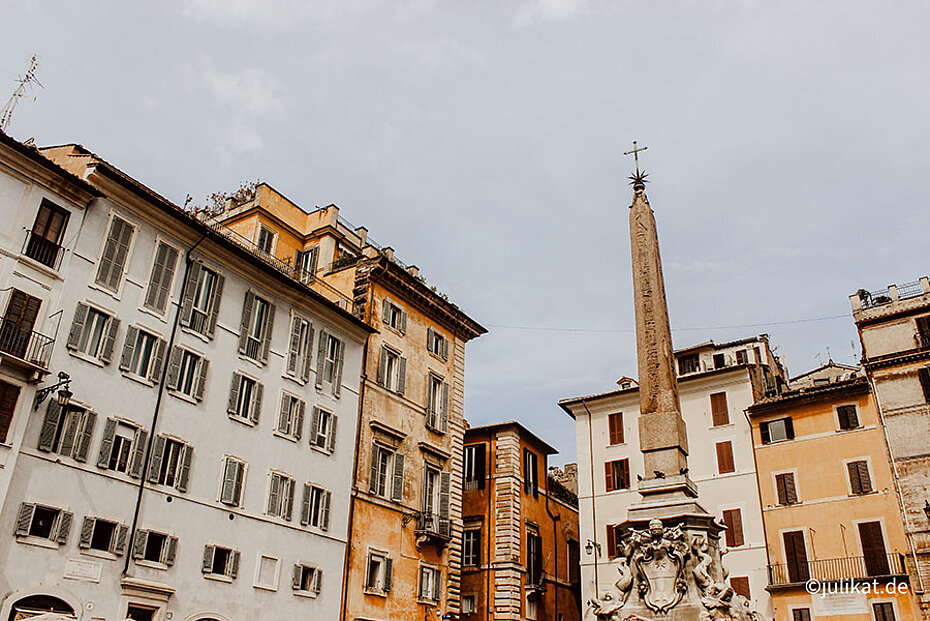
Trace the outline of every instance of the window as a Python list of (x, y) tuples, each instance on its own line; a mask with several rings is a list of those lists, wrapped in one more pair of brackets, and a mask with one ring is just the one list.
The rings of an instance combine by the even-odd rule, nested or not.
[(726, 358), (725, 354), (721, 353), (717, 353), (712, 356), (714, 367), (716, 369), (720, 369), (726, 367)]
[(579, 541), (572, 539), (567, 539), (567, 543), (568, 553), (567, 557), (568, 561), (568, 568), (569, 583), (574, 586), (580, 585), (581, 578), (580, 561), (580, 545)]
[(152, 608), (135, 604), (127, 604), (126, 618), (132, 621), (155, 621), (156, 615), (158, 611), (156, 608)]
[(930, 316), (923, 316), (915, 318), (917, 330), (918, 347), (921, 349), (927, 349), (930, 345)]
[(538, 496), (538, 459), (536, 454), (524, 448), (523, 455), (523, 463), (524, 491), (536, 497)]
[(262, 298), (255, 295), (252, 291), (248, 291), (245, 298), (239, 336), (239, 353), (255, 361), (263, 363), (267, 362), (272, 334), (275, 310), (274, 305)]
[(716, 445), (717, 468), (719, 474), (723, 474), (735, 472), (735, 468), (733, 450), (731, 441), (717, 442)]
[(723, 522), (726, 528), (725, 540), (728, 547), (736, 547), (744, 545), (744, 536), (740, 509), (729, 509), (722, 512)]
[(335, 414), (319, 407), (314, 407), (312, 415), (310, 434), (310, 443), (312, 447), (316, 448), (329, 453), (333, 452), (335, 448), (338, 418)]
[(922, 390), (925, 401), (930, 403), (930, 367), (923, 367), (918, 370), (918, 377)]
[(41, 299), (27, 294), (17, 289), (13, 289), (10, 295), (9, 300), (0, 325), (0, 351), (11, 354), (17, 358), (24, 359), (28, 357), (31, 361), (36, 362), (47, 356), (41, 350), (45, 348), (33, 340), (33, 331), (42, 301)]
[(253, 379), (234, 372), (229, 398), (227, 411), (231, 418), (256, 425), (259, 419), (264, 386)]
[(315, 276), (317, 266), (319, 251), (319, 247), (315, 246), (307, 250), (297, 250), (295, 258), (295, 266), (299, 280), (304, 283), (308, 283), (312, 281)]
[(39, 208), (32, 229), (27, 235), (27, 240), (23, 253), (30, 258), (56, 270), (62, 254), (61, 240), (69, 218), (69, 212), (44, 199)]
[(419, 575), (418, 599), (434, 602), (438, 602), (440, 598), (440, 594), (441, 574), (438, 568), (421, 565)]
[(166, 534), (149, 530), (138, 530), (134, 539), (132, 557), (136, 560), (143, 560), (167, 566), (173, 565), (176, 555), (178, 543), (178, 538)]
[(844, 405), (837, 407), (837, 416), (839, 429), (844, 430), (857, 428), (860, 426), (856, 405)]
[(428, 351), (438, 356), (443, 360), (448, 360), (448, 339), (437, 331), (430, 327), (427, 333), (427, 347)]
[(397, 305), (385, 298), (382, 302), (382, 320), (384, 324), (402, 334), (406, 333), (407, 313)]
[(301, 514), (301, 524), (316, 527), (324, 531), (328, 530), (329, 524), (331, 500), (331, 492), (317, 486), (308, 483), (304, 485), (304, 493)]
[(736, 594), (741, 595), (746, 598), (750, 599), (749, 577), (729, 577), (730, 586), (732, 587)]
[(311, 323), (302, 317), (296, 315), (292, 318), (291, 331), (287, 361), (286, 373), (305, 382), (309, 379), (311, 360), (311, 350), (313, 338), (313, 329)]
[(263, 226), (260, 226), (258, 236), (258, 249), (262, 252), (270, 255), (273, 250), (275, 238), (275, 233)]
[(606, 491), (611, 491), (625, 489), (629, 489), (630, 485), (629, 459), (625, 458), (618, 460), (610, 461), (605, 463)]
[(390, 592), (392, 584), (392, 559), (385, 554), (380, 552), (369, 551), (366, 575), (365, 589), (369, 591), (385, 593)]
[(281, 407), (276, 429), (278, 433), (291, 437), (295, 439), (300, 439), (302, 430), (305, 413), (305, 402), (294, 396), (283, 392), (281, 402)]
[(608, 416), (609, 438), (609, 443), (612, 445), (624, 444), (623, 414), (619, 412), (617, 413), (610, 413)]
[(874, 621), (896, 621), (896, 618), (893, 604), (889, 602), (877, 602), (872, 604), (872, 608), (874, 619)]
[(144, 307), (161, 314), (166, 311), (179, 255), (178, 249), (162, 241), (157, 244), (153, 265), (143, 303)]
[(868, 464), (866, 460), (859, 460), (846, 463), (849, 478), (851, 494), (858, 495), (871, 493), (873, 490)]
[(0, 380), (0, 444), (6, 443), (9, 429), (11, 427), (14, 414), (20, 391), (20, 388), (7, 382)]
[(404, 394), (405, 390), (406, 376), (406, 358), (402, 357), (399, 353), (383, 345), (382, 344), (380, 362), (378, 372), (378, 383), (383, 386), (399, 394)]
[(797, 608), (792, 610), (792, 621), (811, 621), (811, 613), (809, 608)]
[(233, 579), (237, 578), (241, 554), (239, 551), (228, 548), (212, 545), (205, 545), (202, 563), (202, 571), (205, 575), (216, 576), (224, 576)]
[(152, 334), (133, 326), (128, 329), (119, 367), (121, 371), (154, 382), (158, 382), (167, 346), (166, 341)]
[(79, 544), (79, 548), (89, 550), (105, 552), (120, 556), (124, 553), (129, 529), (128, 526), (97, 517), (88, 516), (84, 518), (82, 525)]
[(795, 438), (792, 419), (788, 417), (785, 418), (762, 422), (760, 426), (761, 437), (763, 444), (767, 444), (791, 439)]
[(192, 264), (184, 289), (183, 304), (180, 323), (184, 326), (204, 336), (210, 338), (214, 335), (225, 278), (219, 274), (197, 262)]
[(484, 489), (486, 475), (485, 471), (486, 467), (486, 444), (476, 444), (464, 446), (464, 481), (463, 486), (465, 490)]
[(622, 540), (622, 533), (618, 533), (618, 529), (617, 525), (612, 525), (608, 524), (606, 527), (606, 545), (608, 558), (615, 558), (619, 556), (619, 552), (617, 548), (617, 543)]
[(184, 493), (187, 488), (193, 451), (193, 447), (179, 440), (157, 435), (153, 448), (149, 469), (148, 481), (174, 488)]
[(442, 472), (435, 467), (426, 464), (423, 473), (423, 484), (420, 522), (417, 528), (446, 537), (451, 537), (451, 525), (449, 512), (451, 476), (450, 472)]
[(198, 402), (203, 400), (206, 383), (206, 378), (209, 362), (202, 356), (196, 353), (176, 346), (172, 351), (168, 364), (167, 379), (167, 388), (178, 394), (192, 398)]
[(141, 476), (142, 463), (148, 434), (145, 430), (118, 420), (111, 418), (106, 421), (97, 464), (101, 468), (128, 474), (132, 477), (137, 478)]
[(320, 593), (321, 585), (322, 573), (320, 569), (314, 566), (303, 564), (297, 564), (294, 568), (292, 587), (295, 591), (301, 594), (308, 594), (312, 596), (316, 596)]
[(439, 377), (431, 373), (427, 375), (427, 407), (426, 424), (429, 429), (443, 433), (447, 432), (448, 426), (449, 396), (449, 384)]
[(476, 567), (480, 565), (481, 529), (474, 529), (467, 529), (463, 531), (463, 566)]
[(700, 370), (699, 358), (699, 354), (691, 354), (687, 355), (681, 356), (678, 359), (678, 367), (679, 375), (684, 375), (697, 372)]
[(804, 539), (803, 531), (790, 531), (782, 533), (788, 578), (789, 583), (803, 583), (810, 579), (810, 570), (806, 554), (806, 545)]
[(106, 364), (111, 361), (120, 320), (104, 312), (79, 303), (76, 308), (67, 343), (68, 348), (100, 361)]
[(272, 472), (270, 478), (266, 514), (276, 517), (279, 517), (289, 521), (292, 515), (295, 482), (293, 478), (284, 473)]
[(526, 559), (527, 575), (527, 584), (539, 586), (543, 584), (543, 559), (542, 540), (538, 532), (534, 529), (527, 528), (527, 555)]
[(740, 349), (735, 352), (736, 360), (737, 364), (746, 364), (748, 361), (748, 350), (744, 349)]
[(316, 389), (322, 390), (324, 382), (331, 384), (332, 394), (336, 397), (340, 396), (343, 361), (344, 346), (341, 340), (325, 331), (321, 331), (318, 345), (317, 358), (317, 366)]
[(725, 425), (730, 423), (726, 393), (724, 392), (710, 394), (710, 399), (712, 415), (713, 426)]
[(71, 457), (80, 462), (86, 462), (96, 420), (96, 414), (91, 411), (72, 406), (63, 409), (56, 400), (51, 400), (48, 405), (40, 432), (38, 449), (45, 452), (54, 452), (64, 456)]
[(123, 274), (125, 268), (134, 231), (134, 227), (130, 224), (117, 216), (113, 216), (111, 220), (109, 230), (99, 262), (95, 283), (115, 293), (119, 290)]
[(777, 499), (779, 505), (796, 504), (799, 500), (796, 487), (795, 476), (793, 472), (780, 473), (775, 475), (776, 491)]
[(230, 506), (239, 507), (241, 503), (242, 493), (244, 485), (246, 463), (234, 457), (224, 457), (223, 468), (223, 475), (220, 492), (220, 502)]
[(887, 551), (884, 540), (881, 523), (877, 521), (871, 522), (861, 522), (857, 524), (862, 553), (867, 576), (885, 576), (891, 573)]
[(385, 448), (377, 444), (373, 444), (370, 472), (369, 489), (370, 493), (397, 501), (403, 501), (404, 475), (404, 455)]
[(15, 535), (49, 540), (61, 544), (66, 544), (73, 519), (73, 514), (60, 509), (31, 503), (21, 503), (16, 524)]
[(462, 614), (467, 615), (474, 614), (476, 611), (476, 599), (475, 595), (463, 595), (461, 602), (461, 610)]

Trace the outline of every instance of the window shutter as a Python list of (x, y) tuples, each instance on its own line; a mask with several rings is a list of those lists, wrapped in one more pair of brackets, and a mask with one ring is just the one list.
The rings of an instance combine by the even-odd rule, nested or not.
[(143, 304), (145, 307), (158, 310), (157, 303), (160, 282), (165, 268), (166, 254), (167, 246), (162, 243), (158, 243), (156, 250), (145, 297)]
[(328, 333), (324, 330), (320, 330), (319, 335), (317, 353), (317, 362), (315, 386), (317, 390), (322, 389), (325, 368), (326, 348), (328, 341)]
[(276, 309), (275, 305), (269, 302), (265, 316), (263, 331), (263, 339), (261, 357), (261, 362), (267, 362), (270, 349), (273, 332), (275, 309)]
[(278, 431), (286, 434), (290, 432), (290, 426), (291, 422), (290, 417), (291, 415), (296, 416), (296, 411), (291, 413), (290, 408), (290, 404), (292, 400), (290, 396), (283, 394), (281, 401), (281, 407), (277, 427)]
[(448, 361), (448, 349), (449, 341), (445, 337), (441, 337), (441, 356), (444, 361)]
[(397, 374), (397, 383), (396, 392), (401, 395), (405, 394), (406, 380), (406, 357), (398, 357)]
[(300, 317), (294, 315), (292, 322), (287, 365), (287, 372), (293, 375), (297, 375), (300, 360), (298, 358), (300, 350), (301, 340), (301, 336), (303, 321)]
[(793, 421), (791, 417), (785, 418), (786, 434), (788, 439), (795, 439), (795, 434), (793, 426)]
[(86, 516), (83, 519), (79, 541), (79, 548), (84, 549), (90, 548), (92, 536), (96, 519), (92, 517)]
[(164, 555), (164, 563), (168, 566), (172, 566), (176, 558), (176, 553), (178, 545), (178, 538), (173, 536), (167, 538), (165, 554)]
[(338, 417), (334, 414), (330, 414), (330, 419), (329, 434), (327, 440), (327, 450), (331, 455), (334, 451), (336, 442)]
[(201, 262), (191, 262), (186, 280), (183, 288), (181, 304), (181, 314), (180, 321), (181, 325), (189, 327), (191, 324), (191, 320), (194, 303), (197, 284), (200, 278), (202, 267)]
[(617, 556), (616, 543), (616, 536), (615, 529), (614, 525), (608, 524), (606, 527), (607, 551), (608, 558), (614, 558)]
[(295, 439), (300, 440), (302, 436), (302, 431), (304, 422), (306, 405), (304, 401), (299, 400), (297, 405), (296, 420), (293, 426), (293, 435)]
[(45, 452), (49, 452), (53, 450), (54, 441), (60, 416), (62, 412), (62, 408), (56, 399), (53, 398), (48, 404), (39, 436), (38, 449)]
[(125, 551), (126, 543), (128, 535), (129, 529), (127, 525), (120, 524), (117, 528), (111, 547), (111, 552), (120, 557)]
[(478, 480), (478, 489), (484, 489), (486, 476), (486, 444), (479, 444), (475, 452), (476, 467), (475, 470), (476, 476)]
[(66, 544), (70, 531), (73, 520), (73, 516), (72, 512), (60, 511), (56, 536), (57, 542), (61, 545)]
[(713, 425), (716, 426), (728, 424), (729, 422), (728, 405), (725, 391), (718, 393), (714, 393), (710, 395)]
[(215, 546), (207, 544), (204, 548), (204, 552), (202, 562), (202, 573), (212, 573), (212, 570), (215, 553)]
[(384, 569), (383, 592), (390, 592), (392, 587), (392, 581), (393, 577), (392, 574), (393, 560), (390, 558), (386, 558), (384, 561)]
[(388, 378), (387, 377), (387, 366), (388, 352), (386, 348), (382, 345), (378, 370), (377, 381), (379, 385), (387, 387)]
[(321, 412), (318, 407), (314, 406), (312, 413), (309, 437), (309, 444), (316, 446), (317, 444), (320, 426)]
[(392, 491), (391, 495), (392, 499), (399, 502), (403, 501), (404, 495), (404, 467), (405, 457), (402, 453), (398, 452), (394, 454)]
[(209, 365), (209, 361), (205, 358), (201, 357), (199, 361), (198, 377), (197, 378), (194, 393), (195, 400), (199, 402), (203, 400), (206, 384), (207, 374)]
[(229, 396), (227, 410), (229, 414), (234, 415), (237, 413), (237, 408), (241, 386), (242, 378), (238, 373), (233, 373)]
[(137, 560), (143, 558), (144, 556), (147, 543), (148, 531), (144, 530), (137, 531), (133, 540), (132, 551), (132, 558)]
[(105, 337), (102, 350), (99, 356), (99, 359), (106, 364), (109, 364), (112, 358), (118, 331), (120, 320), (111, 316), (107, 322), (107, 333)]
[(279, 496), (282, 490), (280, 489), (283, 479), (272, 474), (270, 481), (268, 500), (266, 512), (273, 515), (277, 514)]
[(129, 248), (134, 230), (132, 225), (115, 216), (112, 220), (99, 265), (96, 279), (96, 283), (113, 291), (118, 290), (128, 254)]
[(622, 444), (624, 439), (623, 432), (623, 422), (622, 413), (613, 413), (608, 415), (609, 431), (609, 440), (611, 445)]
[(400, 311), (399, 324), (398, 328), (401, 334), (406, 334), (407, 318), (407, 313), (401, 309)]
[(250, 419), (253, 424), (258, 424), (263, 398), (264, 387), (262, 383), (256, 382), (253, 394), (253, 402), (252, 407), (250, 410)]
[(299, 591), (302, 574), (302, 566), (299, 564), (295, 564), (292, 574), (292, 589)]
[(850, 482), (851, 492), (854, 494), (861, 494), (862, 490), (857, 462), (849, 462), (847, 465), (848, 474)]
[(75, 442), (77, 437), (80, 420), (80, 416), (75, 412), (69, 417), (69, 412), (65, 411), (63, 415), (65, 416), (65, 426), (63, 430), (59, 452), (59, 454), (71, 457), (74, 451)]
[(105, 424), (98, 457), (97, 466), (101, 468), (107, 468), (111, 452), (117, 424), (116, 419), (108, 418)]
[(450, 507), (450, 497), (451, 475), (449, 472), (441, 472), (440, 477), (439, 517), (439, 529), (440, 535), (447, 536), (451, 536)]
[[(170, 295), (173, 282), (179, 254), (176, 248), (163, 243), (159, 245), (158, 254), (156, 258), (156, 266), (153, 266), (153, 274), (152, 281), (157, 283), (157, 287), (153, 288), (150, 282), (149, 294), (147, 298), (147, 302), (151, 307), (160, 312), (164, 312), (167, 306), (167, 302)], [(158, 256), (162, 256), (162, 264), (160, 273), (156, 277), (155, 272), (158, 261)], [(153, 289), (158, 292), (153, 296)], [(150, 303), (149, 298), (154, 298)]]
[(312, 325), (308, 325), (305, 338), (304, 351), (300, 376), (304, 382), (308, 382), (311, 369), (312, 355), (312, 348), (314, 340), (314, 330)]
[(82, 303), (78, 303), (76, 307), (69, 334), (66, 346), (70, 349), (78, 349), (81, 337), (89, 310), (88, 306)]
[(930, 367), (923, 367), (918, 370), (918, 375), (925, 401), (930, 403)]
[(729, 579), (730, 585), (736, 593), (748, 599), (750, 598), (749, 579), (748, 577), (732, 577)]
[(167, 341), (160, 338), (156, 340), (154, 362), (151, 366), (149, 372), (149, 379), (156, 384), (160, 381), (162, 369), (164, 364), (167, 347)]
[(164, 436), (157, 436), (154, 440), (152, 457), (149, 466), (148, 481), (154, 483), (158, 483), (160, 473), (163, 459), (166, 440)]
[(739, 509), (723, 510), (723, 520), (727, 529), (725, 539), (728, 546), (733, 547), (744, 545), (744, 539), (741, 518), (741, 512)]
[(286, 479), (285, 486), (287, 493), (284, 509), (284, 519), (288, 521), (292, 520), (293, 507), (295, 492), (295, 480), (290, 478)]
[(322, 498), (322, 505), (320, 521), (320, 529), (328, 532), (329, 526), (331, 499), (331, 491), (324, 491)]
[(178, 491), (183, 492), (187, 491), (193, 451), (193, 446), (185, 443), (180, 457), (181, 465), (180, 472), (178, 477), (177, 486)]
[(221, 502), (232, 505), (237, 506), (238, 504), (237, 484), (240, 478), (239, 473), (239, 463), (231, 458), (226, 458), (224, 469), (223, 483), (221, 493)]
[(308, 483), (303, 484), (303, 496), (300, 515), (300, 524), (305, 525), (309, 524), (310, 514), (310, 505), (312, 486)]
[(722, 474), (729, 473), (734, 471), (733, 463), (732, 446), (731, 442), (720, 442), (716, 444), (716, 452), (718, 473)]
[(867, 461), (858, 461), (857, 464), (860, 484), (862, 492), (860, 493), (869, 493), (873, 490), (868, 468)]
[(620, 469), (621, 477), (620, 483), (623, 489), (630, 489), (630, 480), (629, 459), (622, 459), (620, 462), (621, 471)]
[(143, 460), (147, 446), (148, 432), (140, 428), (136, 432), (133, 444), (133, 450), (132, 463), (130, 468), (129, 475), (134, 478), (140, 478), (142, 475)]
[(763, 444), (767, 444), (771, 442), (769, 427), (769, 422), (761, 422), (760, 425), (760, 430), (761, 440)]
[(446, 382), (442, 382), (442, 387), (440, 403), (440, 408), (439, 427), (440, 431), (445, 432), (448, 430), (449, 409), (449, 384)]
[(229, 576), (234, 579), (237, 578), (240, 563), (241, 555), (240, 551), (235, 550), (231, 552)]
[(250, 290), (246, 292), (244, 301), (239, 333), (238, 348), (240, 354), (245, 354), (247, 350), (247, 345), (249, 334), (249, 327), (251, 323), (255, 300), (255, 294)]
[(225, 279), (224, 275), (218, 274), (216, 276), (214, 292), (212, 297), (211, 304), (209, 321), (207, 329), (207, 336), (211, 338), (214, 336), (217, 323), (220, 306)]
[(183, 354), (183, 350), (180, 347), (174, 346), (169, 357), (167, 374), (166, 375), (166, 388), (173, 389), (179, 389), (180, 369)]
[(389, 324), (390, 301), (385, 297), (382, 301), (382, 323)]
[(785, 473), (785, 492), (787, 503), (790, 504), (798, 502), (798, 498), (794, 475), (793, 473)]
[(610, 492), (615, 490), (614, 480), (613, 473), (613, 462), (607, 461), (609, 462), (605, 462), (605, 469), (606, 491)]
[[(376, 444), (372, 444), (371, 458), (370, 463), (369, 486), (369, 493), (376, 494), (378, 489), (379, 469), (379, 453), (380, 449)], [(317, 413), (319, 412), (315, 409)]]
[(35, 503), (21, 503), (18, 515), (14, 534), (18, 536), (23, 536), (28, 535), (35, 507)]
[(423, 599), (427, 598), (428, 594), (426, 574), (427, 568), (423, 567), (419, 568), (418, 594), (418, 598)]
[(333, 395), (338, 398), (341, 394), (342, 375), (344, 359), (344, 342), (338, 339), (337, 344), (336, 360), (334, 364), (333, 379)]
[(314, 568), (313, 575), (311, 587), (312, 592), (316, 595), (319, 595), (321, 588), (321, 570), (318, 568)]

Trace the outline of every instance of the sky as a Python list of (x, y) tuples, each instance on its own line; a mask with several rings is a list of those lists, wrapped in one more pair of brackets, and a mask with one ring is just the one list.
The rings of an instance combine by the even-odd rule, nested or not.
[(560, 450), (550, 464), (575, 460), (573, 421), (557, 406), (559, 399), (611, 390), (620, 376), (636, 374), (628, 222), (630, 158), (620, 155), (638, 139), (649, 178), (648, 195), (657, 219), (675, 347), (768, 333), (792, 376), (828, 360), (853, 363), (861, 354), (847, 296), (926, 276), (930, 151), (929, 4), (923, 1), (599, 0), (197, 0), (68, 2), (31, 0), (5, 3), (0, 44), (0, 99), (5, 100), (33, 52), (39, 57), (37, 100), (20, 102), (8, 133), (44, 145), (79, 142), (178, 204), (260, 178), (306, 208), (336, 203), (347, 220), (368, 230), (490, 331), (467, 346), (465, 417), (474, 425), (517, 419)]

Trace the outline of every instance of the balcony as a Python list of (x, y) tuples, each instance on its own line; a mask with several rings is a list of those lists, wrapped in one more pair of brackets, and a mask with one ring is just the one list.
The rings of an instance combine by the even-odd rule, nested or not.
[(420, 513), (417, 517), (417, 525), (415, 533), (418, 548), (421, 543), (428, 542), (432, 542), (441, 546), (451, 540), (451, 520), (442, 518), (438, 514), (432, 513)]
[(823, 583), (846, 581), (870, 581), (877, 578), (906, 577), (907, 572), (904, 554), (894, 553), (814, 560), (796, 563), (768, 565), (769, 589), (790, 588), (802, 585), (809, 580), (816, 580)]
[(63, 254), (63, 247), (60, 245), (30, 231), (27, 231), (26, 237), (23, 248), (22, 254), (46, 266), (55, 270), (59, 268)]
[(31, 330), (31, 327), (4, 318), (0, 323), (0, 352), (20, 361), (39, 370), (47, 371), (54, 339)]

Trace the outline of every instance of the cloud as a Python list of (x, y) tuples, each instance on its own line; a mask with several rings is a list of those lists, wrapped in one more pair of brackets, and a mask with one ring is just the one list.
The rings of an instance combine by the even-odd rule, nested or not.
[(565, 21), (575, 17), (585, 11), (588, 7), (588, 0), (532, 0), (518, 9), (513, 22), (516, 27), (525, 27), (537, 21), (550, 22)]
[(279, 25), (305, 21), (330, 21), (381, 9), (385, 9), (399, 15), (425, 10), (433, 7), (435, 0), (182, 0), (182, 13), (192, 17), (238, 22), (259, 22)]
[(212, 96), (224, 104), (250, 114), (263, 115), (278, 111), (283, 107), (280, 94), (281, 86), (277, 79), (269, 75), (262, 68), (248, 67), (234, 71), (226, 72), (218, 69), (211, 60), (202, 61), (199, 73)]

